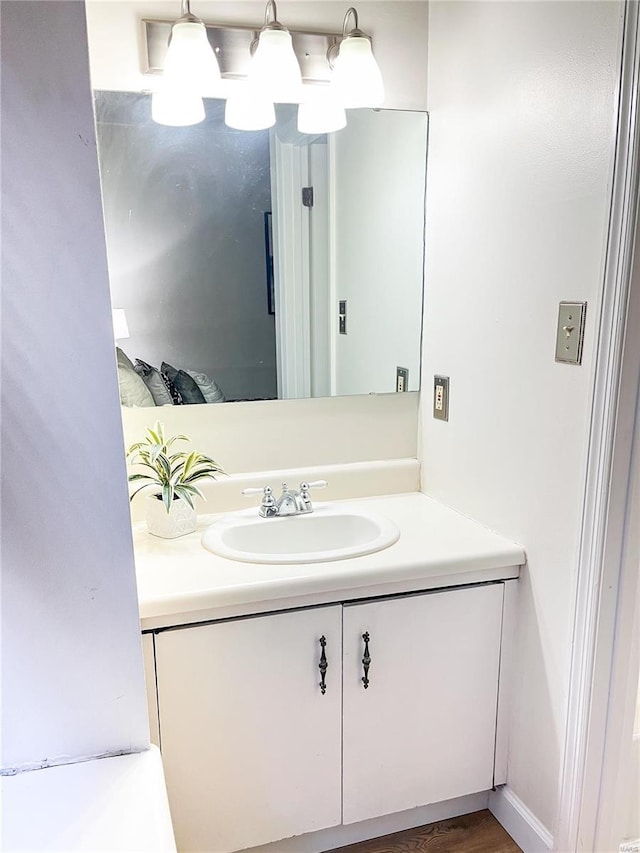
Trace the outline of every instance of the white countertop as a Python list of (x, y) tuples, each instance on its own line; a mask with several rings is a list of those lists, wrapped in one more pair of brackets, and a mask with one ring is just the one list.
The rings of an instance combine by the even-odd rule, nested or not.
[(134, 543), (142, 630), (357, 598), (518, 577), (518, 567), (526, 561), (523, 547), (506, 539), (421, 493), (346, 501), (394, 520), (401, 532), (399, 540), (390, 547), (376, 553), (339, 561), (307, 564), (271, 565), (238, 562), (214, 555), (203, 548), (200, 542), (203, 530), (221, 515), (200, 516), (197, 532), (174, 540), (159, 539), (147, 533), (144, 523), (134, 524)]
[(176, 851), (159, 749), (152, 747), (149, 751), (40, 769), (2, 778), (1, 783), (3, 814), (0, 848), (7, 853), (57, 851), (63, 853), (172, 853)]

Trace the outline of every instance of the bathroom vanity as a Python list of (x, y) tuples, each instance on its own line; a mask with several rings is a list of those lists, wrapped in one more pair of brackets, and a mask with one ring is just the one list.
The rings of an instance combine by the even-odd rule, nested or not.
[(525, 560), (523, 549), (420, 493), (351, 502), (395, 521), (401, 538), (383, 551), (346, 560), (309, 564), (267, 565), (237, 562), (206, 552), (199, 540), (214, 517), (203, 518), (198, 532), (174, 541), (155, 540), (141, 528), (135, 530), (136, 558), (152, 727), (161, 749), (179, 851), (236, 851), (335, 827), (357, 825), (383, 815), (406, 813), (408, 827), (412, 809), (486, 791), (506, 780), (505, 724), (511, 651), (510, 629), (518, 568)]

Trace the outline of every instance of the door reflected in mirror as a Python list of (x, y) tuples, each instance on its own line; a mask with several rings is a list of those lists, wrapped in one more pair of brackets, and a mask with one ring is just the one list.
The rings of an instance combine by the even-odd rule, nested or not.
[(117, 340), (122, 405), (155, 405), (395, 392), (400, 368), (402, 389), (419, 390), (424, 254), (424, 229), (427, 115), (419, 112), (351, 109), (345, 129), (329, 135), (307, 136), (296, 131), (296, 107), (279, 104), (277, 126), (270, 131), (239, 132), (224, 125), (224, 101), (206, 100), (206, 121), (190, 127), (166, 127), (151, 121), (150, 95), (96, 91), (96, 115), (112, 305), (124, 312), (128, 337)]

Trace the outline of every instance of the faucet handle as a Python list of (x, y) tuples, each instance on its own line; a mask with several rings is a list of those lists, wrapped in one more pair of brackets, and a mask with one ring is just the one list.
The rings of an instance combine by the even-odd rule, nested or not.
[(242, 495), (249, 496), (260, 494), (262, 495), (262, 507), (270, 507), (274, 505), (273, 491), (271, 487), (267, 485), (263, 488), (257, 487), (249, 487), (242, 490)]
[(323, 488), (327, 487), (328, 483), (326, 480), (319, 480), (308, 483), (303, 481), (300, 485), (300, 492), (306, 492), (310, 489), (315, 488)]
[(303, 481), (300, 485), (300, 496), (302, 500), (306, 505), (309, 511), (311, 510), (311, 501), (309, 491), (312, 488), (324, 488), (329, 484), (324, 480), (319, 480), (309, 483)]
[(266, 486), (264, 487), (248, 487), (242, 490), (241, 494), (245, 496), (250, 496), (260, 494), (266, 495), (268, 489), (271, 494), (272, 490), (270, 486)]
[(258, 494), (262, 494), (262, 500), (259, 513), (262, 517), (271, 517), (277, 514), (276, 502), (273, 496), (273, 489), (268, 485), (263, 488), (249, 487), (242, 490), (242, 494), (249, 496)]

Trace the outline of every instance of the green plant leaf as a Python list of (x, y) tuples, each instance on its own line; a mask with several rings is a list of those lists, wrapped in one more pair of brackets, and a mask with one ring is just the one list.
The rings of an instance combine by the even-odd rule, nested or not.
[(185, 441), (190, 443), (191, 440), (188, 436), (181, 434), (174, 436), (167, 440), (166, 445), (169, 448), (174, 442), (179, 441)]
[(149, 475), (141, 473), (135, 473), (128, 476), (128, 481), (131, 482), (139, 480), (150, 480), (154, 479), (149, 476)]
[(165, 482), (162, 486), (162, 499), (167, 512), (169, 513), (173, 500), (174, 494), (174, 490), (172, 486)]
[(152, 483), (147, 483), (135, 490), (130, 496), (130, 503), (133, 499), (138, 493), (152, 485), (154, 484)]
[(218, 473), (218, 469), (208, 466), (203, 466), (195, 469), (187, 476), (183, 478), (183, 482), (188, 483), (207, 478), (215, 479), (215, 474)]
[(180, 485), (176, 485), (174, 488), (175, 494), (186, 502), (190, 507), (194, 509), (194, 505), (192, 497), (188, 489)]
[(195, 486), (189, 484), (180, 483), (176, 487), (187, 491), (192, 494), (198, 495), (204, 499), (202, 492)]
[(200, 489), (195, 486), (188, 484), (182, 484), (181, 487), (182, 488), (189, 490), (189, 492), (197, 496), (206, 502), (206, 496), (202, 493)]
[(154, 472), (154, 478), (159, 484), (161, 481), (161, 474), (159, 470), (157, 465), (154, 465), (149, 462), (140, 460), (137, 464), (143, 467), (148, 468)]
[(172, 466), (172, 470), (175, 470), (179, 467), (183, 466), (185, 458), (187, 454), (181, 451), (182, 452), (176, 452), (168, 456)]
[(183, 475), (185, 477), (189, 474), (190, 470), (198, 463), (199, 459), (199, 455), (193, 450), (186, 458), (184, 462), (184, 466)]
[(226, 473), (222, 467), (217, 461), (210, 457), (200, 453), (199, 458), (199, 462), (206, 463), (210, 465), (217, 471), (221, 473)]
[(155, 459), (157, 472), (159, 477), (163, 483), (168, 483), (171, 478), (171, 465), (169, 460), (165, 454), (159, 453), (156, 460)]

